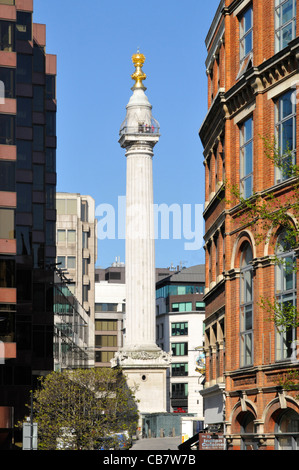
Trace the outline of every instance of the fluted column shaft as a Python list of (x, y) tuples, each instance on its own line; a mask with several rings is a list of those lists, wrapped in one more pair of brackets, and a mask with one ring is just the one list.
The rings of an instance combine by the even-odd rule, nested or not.
[(145, 142), (136, 142), (126, 150), (127, 164), (126, 212), (126, 324), (125, 349), (138, 349), (143, 350), (156, 349), (155, 336), (155, 251), (154, 228), (152, 159), (153, 155), (152, 146)]

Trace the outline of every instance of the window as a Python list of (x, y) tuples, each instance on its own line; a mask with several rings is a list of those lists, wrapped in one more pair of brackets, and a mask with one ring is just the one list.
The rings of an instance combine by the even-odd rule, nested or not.
[(56, 112), (52, 112), (48, 111), (46, 114), (46, 135), (49, 136), (55, 136), (56, 134)]
[(187, 398), (188, 394), (188, 383), (173, 383), (172, 386), (172, 398)]
[(240, 20), (240, 61), (243, 61), (253, 49), (253, 10), (250, 6), (243, 14)]
[(52, 246), (55, 245), (55, 231), (56, 223), (51, 221), (46, 221), (46, 243), (48, 246)]
[(49, 209), (55, 209), (55, 202), (56, 186), (54, 185), (46, 185), (46, 208)]
[(290, 90), (281, 96), (276, 103), (276, 138), (280, 160), (277, 168), (276, 169), (276, 184), (287, 179), (292, 175), (292, 167), (295, 163), (296, 135), (296, 106), (295, 101), (292, 97), (293, 90)]
[(192, 302), (181, 302), (179, 303), (172, 303), (172, 311), (175, 312), (185, 312), (192, 311)]
[(178, 323), (172, 323), (171, 326), (171, 332), (172, 336), (187, 335), (188, 335), (188, 322), (182, 322)]
[(289, 409), (283, 413), (281, 418), (275, 429), (276, 437), (276, 448), (279, 450), (299, 450), (299, 414), (295, 410)]
[(85, 258), (82, 261), (82, 274), (84, 275), (88, 275), (88, 268), (89, 260)]
[(57, 256), (57, 260), (58, 268), (63, 269), (66, 267), (66, 257), (64, 256)]
[(16, 75), (17, 83), (21, 83), (30, 84), (32, 83), (32, 55), (18, 54), (17, 57), (17, 68)]
[(173, 363), (171, 366), (171, 370), (172, 376), (188, 376), (188, 363)]
[(17, 254), (20, 255), (30, 255), (31, 253), (31, 248), (32, 232), (30, 227), (24, 226), (17, 226), (16, 228), (17, 250)]
[(117, 331), (117, 320), (96, 320), (95, 323), (95, 327), (96, 331)]
[(87, 249), (88, 247), (88, 232), (82, 232), (82, 247)]
[(56, 172), (56, 150), (52, 148), (47, 148), (46, 151), (46, 171), (49, 172)]
[[(1, 308), (0, 335), (0, 341), (6, 342), (4, 341), (12, 342), (14, 341), (15, 329), (15, 314), (14, 312), (10, 310), (10, 305), (3, 304), (2, 303)], [(8, 307), (7, 311), (4, 311), (4, 307)]]
[(12, 288), (16, 287), (16, 281), (15, 264), (15, 260), (8, 257), (2, 257), (4, 258), (0, 258), (0, 287), (3, 288)]
[(32, 14), (27, 12), (19, 11), (17, 11), (16, 33), (16, 39), (19, 40), (31, 41), (32, 39)]
[(66, 239), (66, 230), (58, 229), (57, 232), (57, 242), (60, 243), (65, 243)]
[(46, 99), (52, 100), (56, 99), (56, 77), (53, 75), (47, 75), (46, 78)]
[(32, 143), (29, 141), (21, 140), (17, 140), (17, 168), (20, 169), (29, 169), (31, 168), (32, 160)]
[(253, 192), (253, 121), (252, 117), (243, 123), (240, 129), (240, 188), (241, 194), (245, 199), (251, 196)]
[(183, 356), (188, 354), (188, 343), (186, 342), (182, 342), (184, 343), (172, 343), (171, 347), (173, 356)]
[(0, 50), (3, 51), (13, 52), (15, 49), (15, 24), (11, 22), (7, 21), (0, 21)]
[(241, 268), (240, 275), (240, 348), (241, 366), (247, 366), (252, 364), (253, 360), (253, 280), (252, 257), (252, 251), (249, 243), (246, 243), (242, 250), (240, 268)]
[(44, 206), (41, 204), (33, 204), (33, 228), (36, 230), (43, 230), (44, 228)]
[(33, 150), (43, 152), (44, 150), (44, 126), (38, 125), (34, 125), (33, 128)]
[(33, 165), (33, 190), (38, 191), (43, 191), (44, 189), (44, 166), (42, 165)]
[(296, 37), (296, 0), (275, 0), (275, 48), (276, 52), (281, 50), (287, 46), (290, 41)]
[(16, 187), (17, 191), (17, 208), (18, 212), (31, 212), (32, 208), (32, 188), (31, 184), (23, 183), (17, 183)]
[[(276, 299), (281, 310), (287, 309), (291, 313), (293, 308), (296, 306), (296, 260), (294, 252), (287, 239), (286, 232), (282, 232), (278, 238), (276, 249), (277, 263), (275, 277), (275, 283)], [(277, 327), (276, 332), (276, 360), (283, 360), (291, 357), (293, 350), (293, 343), (296, 339), (296, 331), (295, 327), (289, 327), (281, 328)]]
[(96, 303), (95, 306), (95, 311), (98, 312), (117, 312), (118, 303)]
[(88, 295), (89, 289), (87, 285), (83, 285), (83, 302), (88, 302)]
[(83, 222), (87, 222), (88, 220), (88, 205), (87, 201), (82, 201), (81, 204), (81, 221)]
[(56, 204), (57, 214), (60, 215), (76, 215), (77, 213), (77, 200), (75, 199), (58, 199), (56, 200)]
[(44, 86), (35, 85), (34, 87), (33, 85), (33, 110), (36, 112), (44, 112), (44, 101), (45, 97)]
[(95, 346), (98, 347), (117, 347), (117, 336), (115, 335), (96, 335), (95, 338)]
[(95, 362), (108, 363), (109, 363), (111, 359), (113, 359), (115, 352), (113, 351), (96, 351), (95, 354)]
[(45, 249), (44, 244), (39, 244), (35, 243), (37, 244), (33, 244), (32, 248), (33, 252), (33, 264), (34, 268), (43, 268), (44, 266), (44, 259)]
[(15, 118), (14, 116), (4, 115), (0, 115), (0, 144), (9, 145), (15, 145)]
[(15, 239), (15, 211), (12, 209), (0, 209), (0, 239)]
[(67, 261), (67, 267), (70, 269), (75, 269), (76, 267), (76, 257), (72, 256), (68, 256)]
[(203, 302), (196, 302), (196, 311), (204, 311), (205, 309), (205, 303)]
[(0, 161), (0, 191), (4, 191), (13, 192), (15, 191), (15, 162), (11, 161)]
[(76, 241), (76, 231), (74, 230), (68, 230), (67, 233), (67, 239), (68, 243), (75, 243)]
[(43, 48), (35, 44), (33, 50), (33, 68), (34, 72), (40, 73), (44, 73), (45, 69), (45, 53)]
[(6, 68), (4, 67), (0, 67), (0, 80), (3, 82), (4, 86), (4, 97), (7, 98), (15, 98), (15, 69)]

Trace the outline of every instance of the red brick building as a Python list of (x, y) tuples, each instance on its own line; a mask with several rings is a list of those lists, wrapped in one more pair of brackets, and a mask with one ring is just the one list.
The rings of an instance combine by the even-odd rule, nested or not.
[(53, 303), (53, 290), (54, 272), (48, 266), (55, 263), (56, 251), (55, 229), (56, 219), (55, 201), (56, 187), (56, 56), (46, 53), (46, 25), (33, 23), (33, 0), (0, 0), (0, 7), (0, 450), (10, 448), (13, 442), (21, 442), (22, 437), (14, 426), (28, 411), (26, 404), (30, 403), (30, 392), (36, 384), (37, 377), (53, 370), (53, 332), (54, 326)]
[[(296, 327), (281, 332), (269, 318), (269, 313), (259, 304), (262, 297), (296, 305), (298, 282), (294, 269), (290, 275), (283, 266), (279, 269), (274, 260), (275, 256), (297, 262), (297, 250), (288, 251), (280, 227), (275, 227), (263, 240), (258, 242), (259, 228), (250, 226), (246, 221), (239, 205), (232, 196), (231, 187), (237, 187), (244, 198), (252, 198), (254, 193), (263, 197), (270, 193), (281, 206), (292, 194), (294, 179), (278, 169), (266, 155), (263, 137), (275, 137), (283, 155), (287, 145), (296, 164), (296, 143), (298, 139), (298, 114), (297, 92), (299, 81), (299, 4), (294, 0), (221, 0), (206, 39), (207, 53), (206, 65), (208, 80), (208, 111), (199, 132), (204, 149), (205, 181), (205, 211), (206, 289), (204, 300), (206, 304), (205, 348), (206, 352), (206, 384), (203, 392), (206, 422), (209, 428), (224, 432), (228, 449), (299, 449), (299, 405), (295, 391), (286, 391), (278, 385), (279, 378), (291, 368), (298, 368), (298, 362), (293, 355), (298, 335)], [(295, 226), (298, 222), (290, 209), (288, 213)]]

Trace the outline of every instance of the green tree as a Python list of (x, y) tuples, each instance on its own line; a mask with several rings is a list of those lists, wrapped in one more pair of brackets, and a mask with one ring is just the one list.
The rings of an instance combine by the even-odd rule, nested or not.
[(61, 372), (53, 372), (40, 380), (40, 386), (33, 394), (33, 412), (34, 420), (38, 425), (38, 444), (40, 450), (70, 449), (74, 450), (83, 449), (93, 449), (97, 447), (103, 438), (114, 433), (127, 431), (130, 436), (135, 432), (138, 419), (138, 414), (134, 396), (131, 390), (127, 387), (125, 378), (119, 370), (107, 368), (93, 368), (95, 369), (69, 370)]

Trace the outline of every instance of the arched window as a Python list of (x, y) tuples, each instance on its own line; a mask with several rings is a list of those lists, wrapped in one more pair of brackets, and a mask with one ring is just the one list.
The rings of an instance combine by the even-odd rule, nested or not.
[(256, 450), (257, 448), (257, 442), (254, 440), (255, 428), (254, 420), (255, 418), (252, 413), (248, 411), (243, 417), (241, 424), (241, 449), (244, 450)]
[(253, 362), (253, 285), (252, 250), (248, 242), (243, 245), (240, 264), (240, 353), (241, 367), (251, 365)]
[(276, 447), (280, 450), (299, 450), (299, 414), (295, 410), (289, 409), (285, 412), (284, 412), (276, 426)]
[(287, 232), (283, 231), (279, 236), (277, 241), (276, 250), (277, 261), (276, 265), (275, 280), (276, 304), (278, 308), (279, 322), (276, 322), (276, 360), (284, 360), (291, 357), (293, 344), (296, 339), (296, 328), (292, 324), (293, 315), (295, 321), (296, 293), (296, 260), (292, 245), (289, 240)]

